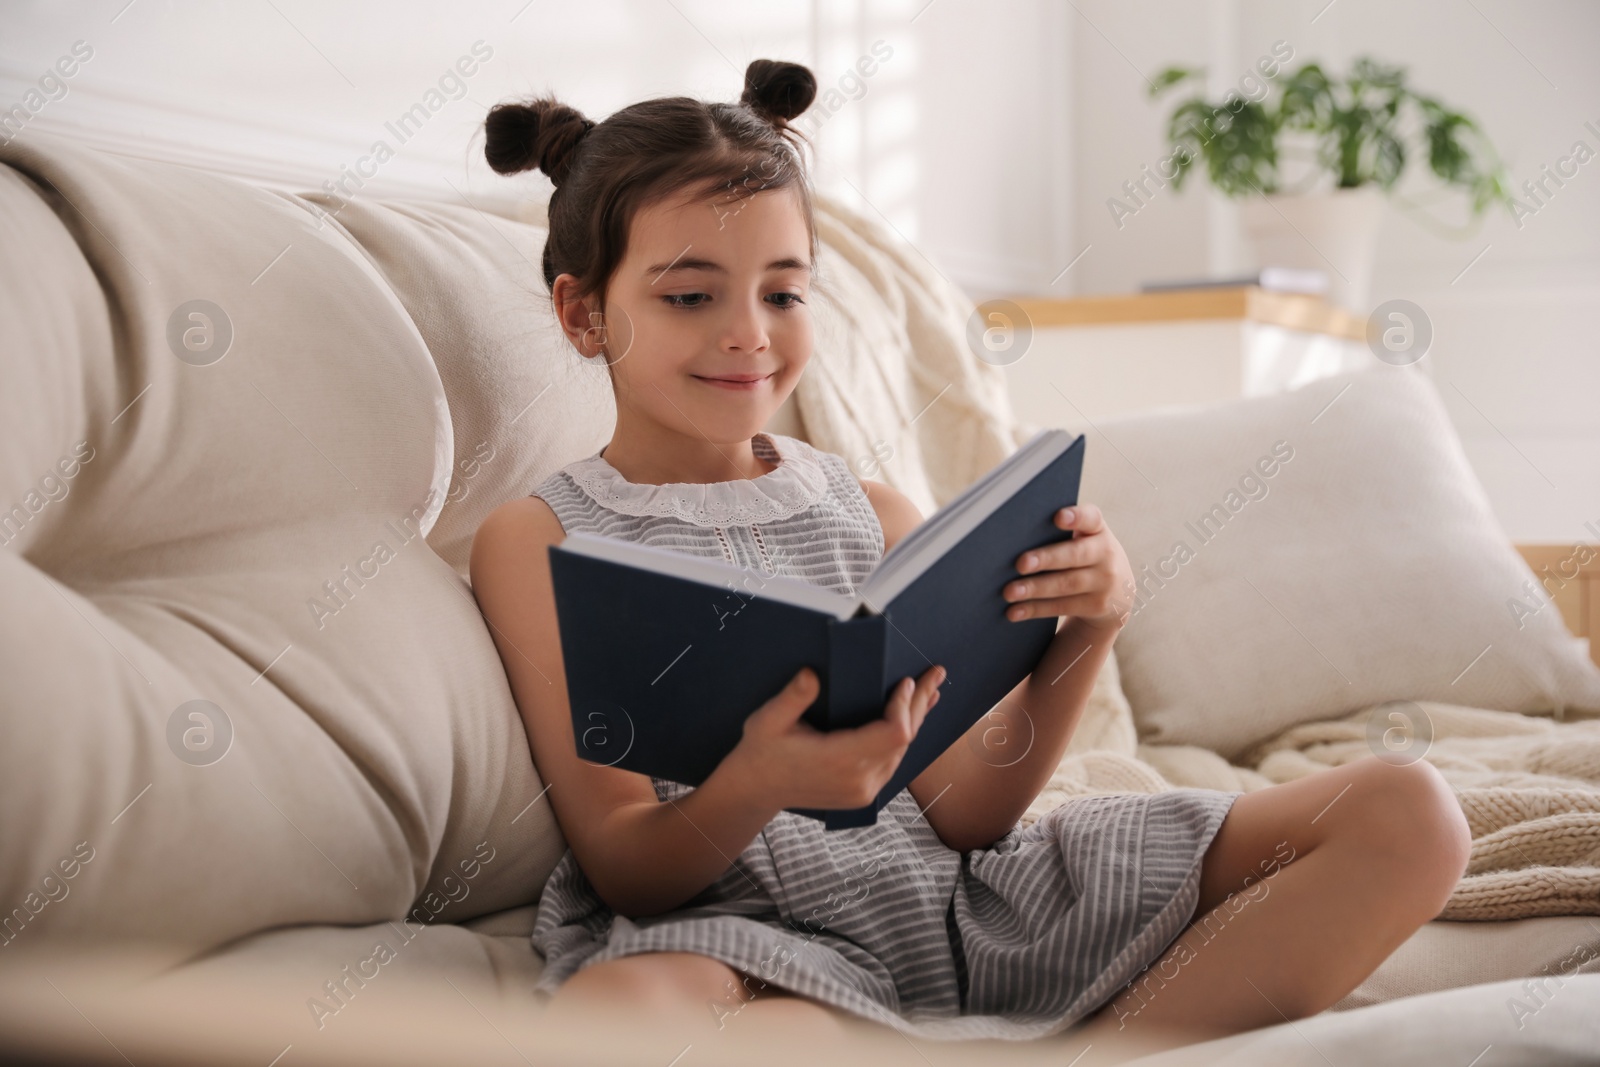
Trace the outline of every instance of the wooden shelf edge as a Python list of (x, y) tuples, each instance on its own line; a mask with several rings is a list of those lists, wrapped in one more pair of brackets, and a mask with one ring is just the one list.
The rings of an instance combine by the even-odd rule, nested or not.
[(1035, 328), (1235, 319), (1253, 321), (1300, 331), (1320, 333), (1358, 342), (1365, 339), (1365, 320), (1316, 296), (1272, 291), (1249, 286), (1239, 287), (1065, 298), (1017, 297), (1011, 301), (1023, 309)]

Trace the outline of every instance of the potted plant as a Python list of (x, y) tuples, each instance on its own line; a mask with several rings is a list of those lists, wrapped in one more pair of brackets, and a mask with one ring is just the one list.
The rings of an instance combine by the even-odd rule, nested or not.
[[(1178, 103), (1168, 118), (1168, 136), (1173, 146), (1174, 187), (1179, 189), (1193, 164), (1203, 160), (1209, 181), (1224, 195), (1244, 199), (1241, 221), (1257, 252), (1258, 265), (1322, 268), (1330, 277), (1330, 300), (1365, 314), (1373, 253), (1384, 201), (1419, 151), (1443, 186), (1465, 192), (1473, 222), (1495, 203), (1511, 208), (1504, 170), (1492, 146), (1474, 119), (1408, 87), (1405, 69), (1361, 56), (1344, 79), (1331, 78), (1317, 63), (1307, 63), (1283, 78), (1278, 95), (1271, 99), (1263, 82), (1255, 100), (1232, 90), (1216, 105), (1196, 94)], [(1163, 71), (1150, 86), (1152, 98), (1202, 76), (1199, 70), (1173, 66)]]

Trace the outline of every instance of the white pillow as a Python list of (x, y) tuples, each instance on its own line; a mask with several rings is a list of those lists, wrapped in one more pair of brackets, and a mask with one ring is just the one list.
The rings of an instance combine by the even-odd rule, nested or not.
[[(1081, 499), (1101, 506), (1139, 581), (1135, 612), (1116, 643), (1122, 681), (1143, 741), (1201, 745), (1230, 757), (1287, 728), (1392, 700), (1428, 700), (1526, 713), (1569, 709), (1600, 712), (1600, 673), (1568, 630), (1494, 516), (1431, 380), (1419, 368), (1382, 365), (1315, 381), (1293, 391), (1202, 407), (1169, 407), (1103, 421), (1092, 434)], [(1539, 611), (1512, 609), (1518, 600)]]

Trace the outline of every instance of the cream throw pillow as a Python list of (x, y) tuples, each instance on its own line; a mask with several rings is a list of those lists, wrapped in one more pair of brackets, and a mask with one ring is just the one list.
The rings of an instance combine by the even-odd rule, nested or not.
[(1391, 700), (1427, 700), (1518, 712), (1600, 711), (1600, 675), (1496, 520), (1431, 380), (1419, 368), (1382, 366), (1322, 379), (1292, 391), (1204, 407), (1162, 409), (1103, 421), (1092, 431), (1081, 499), (1099, 504), (1128, 555), (1139, 584), (1135, 613), (1116, 643), (1121, 677), (1143, 741), (1204, 746), (1229, 757), (1289, 727)]

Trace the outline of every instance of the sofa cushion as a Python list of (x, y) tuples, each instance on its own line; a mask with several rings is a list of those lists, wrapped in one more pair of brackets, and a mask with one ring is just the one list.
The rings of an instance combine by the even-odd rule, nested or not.
[(1431, 701), (1526, 713), (1600, 710), (1600, 676), (1495, 518), (1432, 382), (1420, 368), (1377, 366), (1311, 382), (1296, 390), (1205, 407), (1172, 407), (1104, 420), (1092, 435), (1082, 497), (1101, 506), (1128, 555), (1139, 586), (1134, 614), (1117, 641), (1121, 678), (1143, 740), (1198, 745), (1231, 757), (1293, 725), (1335, 717), (1387, 701)]
[(0, 147), (0, 320), (7, 324), (0, 364), (0, 508), (10, 521), (0, 557), (0, 720), (0, 804), (11, 828), (0, 840), (0, 898), (6, 939), (137, 934), (192, 952), (279, 924), (372, 923), (422, 911), (425, 921), (464, 919), (534, 899), (562, 849), (494, 646), (465, 582), (425, 545), (450, 479), (452, 433), (445, 392), (421, 336), (381, 274), (338, 228), (318, 225), (303, 201), (195, 170), (95, 152), (37, 130)]
[(539, 269), (546, 229), (461, 205), (398, 201), (345, 200), (320, 193), (305, 196), (312, 212), (330, 212), (328, 224), (343, 227), (373, 261), (415, 322), (443, 381), (453, 427), (455, 459), (443, 507), (427, 541), (466, 579), (473, 535), (487, 514), (502, 502), (523, 495), (558, 468), (598, 451), (609, 441), (616, 417), (613, 394), (605, 367), (579, 357), (557, 324)]

